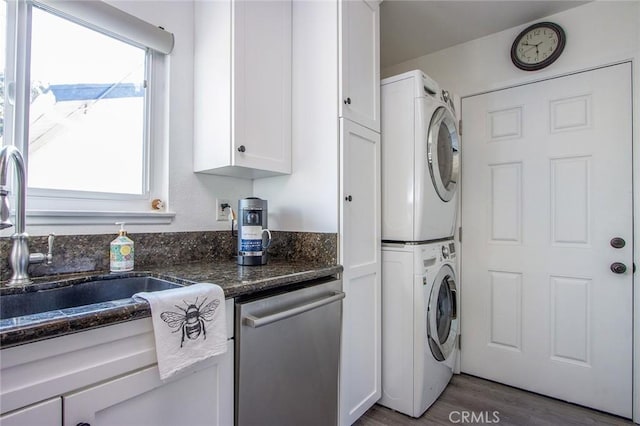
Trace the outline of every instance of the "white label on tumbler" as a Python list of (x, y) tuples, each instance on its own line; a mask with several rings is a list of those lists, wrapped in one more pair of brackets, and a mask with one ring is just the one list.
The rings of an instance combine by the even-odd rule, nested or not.
[(252, 252), (252, 254), (262, 255), (262, 226), (243, 226), (241, 234), (241, 247), (238, 249), (242, 252)]

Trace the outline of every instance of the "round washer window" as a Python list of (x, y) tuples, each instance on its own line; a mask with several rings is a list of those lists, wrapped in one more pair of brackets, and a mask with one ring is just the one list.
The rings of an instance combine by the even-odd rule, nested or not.
[(428, 150), (428, 165), (434, 186), (440, 198), (444, 201), (448, 201), (452, 199), (455, 194), (458, 179), (459, 169), (459, 140), (455, 120), (452, 114), (445, 107), (440, 107), (435, 112), (431, 120), (427, 136)]
[[(454, 311), (453, 304), (453, 298), (452, 293), (447, 282), (443, 282), (438, 293), (436, 316), (436, 327), (438, 335), (439, 344), (444, 344), (448, 338), (451, 328), (452, 319)], [(447, 281), (448, 277), (444, 279)]]
[(445, 264), (439, 271), (434, 280), (433, 287), (430, 293), (426, 318), (427, 326), (427, 338), (429, 347), (434, 358), (439, 361), (445, 361), (453, 351), (455, 346), (458, 334), (459, 320), (457, 314), (456, 296), (457, 292), (454, 272), (450, 265)]

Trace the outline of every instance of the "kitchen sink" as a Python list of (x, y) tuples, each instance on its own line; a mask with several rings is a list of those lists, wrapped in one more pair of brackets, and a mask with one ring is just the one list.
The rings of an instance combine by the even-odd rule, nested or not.
[(13, 294), (7, 294), (0, 296), (0, 319), (4, 319), (60, 310), (130, 298), (137, 292), (151, 292), (180, 287), (180, 284), (152, 277), (127, 277), (107, 278), (85, 281), (73, 284), (57, 286), (53, 288), (38, 288), (34, 286), (35, 290), (27, 288), (25, 292)]

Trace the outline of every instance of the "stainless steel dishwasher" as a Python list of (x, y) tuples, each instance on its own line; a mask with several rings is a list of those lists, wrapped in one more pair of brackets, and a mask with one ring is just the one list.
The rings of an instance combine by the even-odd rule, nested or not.
[(238, 426), (336, 425), (338, 421), (338, 380), (343, 293), (341, 280), (334, 279), (285, 292), (266, 294), (261, 296), (236, 299), (236, 362), (235, 366), (236, 380), (235, 421)]

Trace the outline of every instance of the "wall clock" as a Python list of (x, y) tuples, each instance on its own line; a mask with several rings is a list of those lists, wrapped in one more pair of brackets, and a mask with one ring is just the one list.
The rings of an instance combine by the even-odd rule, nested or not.
[(539, 70), (548, 66), (559, 58), (564, 48), (566, 41), (566, 36), (564, 30), (557, 24), (550, 22), (539, 22), (524, 29), (515, 39), (511, 48), (511, 59), (515, 66), (526, 71), (532, 71)]

